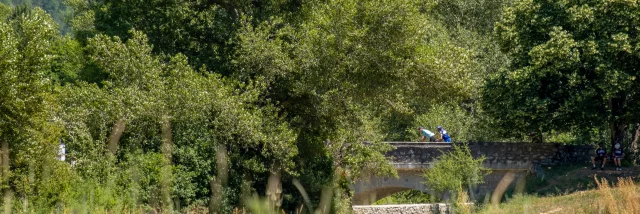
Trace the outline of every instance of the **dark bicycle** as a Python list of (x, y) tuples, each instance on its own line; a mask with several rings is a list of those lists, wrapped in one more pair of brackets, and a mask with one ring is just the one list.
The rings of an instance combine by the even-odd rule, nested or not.
[(555, 154), (553, 160), (555, 160), (559, 162), (560, 163), (565, 164), (569, 163), (572, 164), (577, 162), (577, 154), (573, 149), (572, 147), (567, 147), (567, 150), (563, 152), (562, 151), (558, 149), (558, 150)]

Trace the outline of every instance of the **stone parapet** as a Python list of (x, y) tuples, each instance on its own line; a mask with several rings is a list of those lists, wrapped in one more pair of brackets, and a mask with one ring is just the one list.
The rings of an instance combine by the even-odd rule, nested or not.
[(435, 203), (433, 204), (409, 204), (387, 205), (377, 205), (357, 206), (353, 206), (354, 213), (357, 214), (446, 214), (450, 213), (451, 206), (449, 204), (439, 203)]
[[(590, 161), (590, 155), (593, 150), (593, 146), (569, 145), (565, 145), (550, 143), (513, 143), (491, 142), (472, 142), (467, 144), (473, 156), (478, 157), (482, 156), (486, 157), (484, 166), (493, 169), (530, 169), (534, 165), (556, 165), (582, 163)], [(432, 161), (438, 157), (444, 152), (448, 152), (453, 148), (451, 143), (400, 142), (399, 142), (386, 142), (397, 149), (388, 152), (386, 156), (392, 158), (392, 164), (398, 169), (411, 169), (428, 168)]]

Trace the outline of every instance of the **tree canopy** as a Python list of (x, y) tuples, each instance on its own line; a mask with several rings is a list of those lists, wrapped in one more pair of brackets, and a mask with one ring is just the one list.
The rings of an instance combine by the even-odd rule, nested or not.
[(622, 141), (629, 124), (638, 120), (638, 81), (640, 57), (639, 41), (640, 8), (636, 1), (518, 1), (513, 6), (506, 9), (503, 17), (495, 28), (500, 46), (512, 59), (510, 67), (492, 76), (485, 87), (484, 96), (486, 109), (497, 118), (501, 126), (524, 130), (555, 130), (568, 131), (575, 127), (583, 128), (606, 126), (610, 127), (612, 145)]
[[(414, 128), (444, 126), (455, 141), (523, 141), (531, 130), (565, 142), (591, 142), (585, 136), (612, 133), (611, 141), (628, 143), (627, 128), (638, 121), (639, 11), (637, 1), (501, 1), (337, 0), (323, 1), (275, 0), (262, 1), (120, 0), (85, 0), (51, 1), (3, 0), (0, 6), (0, 191), (13, 211), (45, 213), (68, 208), (74, 212), (128, 212), (152, 210), (164, 212), (204, 210), (229, 214), (236, 208), (298, 210), (301, 205), (339, 214), (350, 209), (350, 184), (371, 175), (393, 177), (396, 173), (385, 153), (393, 148), (382, 141), (415, 140), (419, 135)], [(473, 178), (460, 175), (433, 178), (449, 188)], [(61, 147), (66, 147), (66, 161), (56, 161)]]
[(48, 13), (54, 21), (57, 26), (60, 33), (65, 34), (70, 33), (71, 27), (68, 23), (68, 19), (70, 18), (72, 10), (65, 2), (65, 0), (0, 0), (0, 4), (11, 6), (27, 8), (39, 7)]

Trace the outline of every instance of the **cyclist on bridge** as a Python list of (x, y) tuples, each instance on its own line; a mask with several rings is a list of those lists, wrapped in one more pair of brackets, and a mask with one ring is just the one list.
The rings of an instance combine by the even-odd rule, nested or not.
[(442, 128), (442, 126), (437, 126), (437, 130), (438, 130), (440, 134), (440, 138), (439, 141), (450, 142), (451, 142), (451, 138), (447, 132), (447, 131)]
[(429, 141), (430, 142), (436, 142), (435, 134), (432, 132), (426, 129), (425, 129), (421, 126), (417, 128), (421, 133), (421, 137), (422, 138), (419, 140), (424, 142), (428, 137)]

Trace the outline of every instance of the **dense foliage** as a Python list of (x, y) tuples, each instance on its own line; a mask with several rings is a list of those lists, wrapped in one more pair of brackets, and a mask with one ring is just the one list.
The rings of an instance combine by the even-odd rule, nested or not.
[(611, 145), (623, 142), (628, 131), (629, 124), (638, 122), (640, 115), (637, 108), (640, 101), (638, 83), (640, 56), (640, 7), (637, 1), (530, 1), (526, 0), (517, 2), (506, 10), (503, 17), (496, 27), (496, 33), (500, 46), (512, 59), (510, 67), (492, 76), (485, 87), (485, 107), (489, 113), (495, 117), (501, 126), (543, 132), (553, 130), (564, 131), (579, 130), (586, 132), (593, 128), (607, 127)]
[(38, 7), (46, 11), (51, 17), (54, 21), (58, 27), (58, 30), (63, 34), (70, 33), (71, 27), (68, 23), (68, 19), (72, 16), (72, 9), (66, 4), (66, 0), (0, 0), (0, 4), (3, 4), (9, 6), (13, 6), (26, 9), (36, 7)]
[[(197, 210), (226, 213), (240, 207), (295, 210), (301, 207), (328, 209), (335, 213), (349, 210), (351, 182), (369, 175), (394, 176), (396, 172), (383, 154), (392, 148), (382, 140), (416, 140), (418, 125), (432, 130), (442, 124), (455, 141), (524, 140), (528, 132), (544, 133), (548, 140), (585, 143), (611, 132), (613, 141), (635, 142), (624, 135), (632, 123), (638, 123), (638, 5), (636, 1), (591, 2), (539, 1), (340, 0), (320, 1), (278, 0), (261, 1), (119, 0), (2, 0), (0, 6), (0, 187), (5, 211), (46, 213), (61, 209), (76, 212), (133, 212), (152, 208), (163, 212)], [(436, 182), (450, 189), (469, 181), (464, 173)], [(61, 142), (66, 146), (66, 161), (55, 160)], [(462, 156), (465, 149), (456, 148)]]
[(398, 192), (386, 197), (375, 202), (374, 205), (379, 205), (400, 204), (416, 204), (433, 203), (437, 203), (442, 202), (435, 195), (424, 193), (422, 191), (413, 189), (415, 190), (409, 190)]

